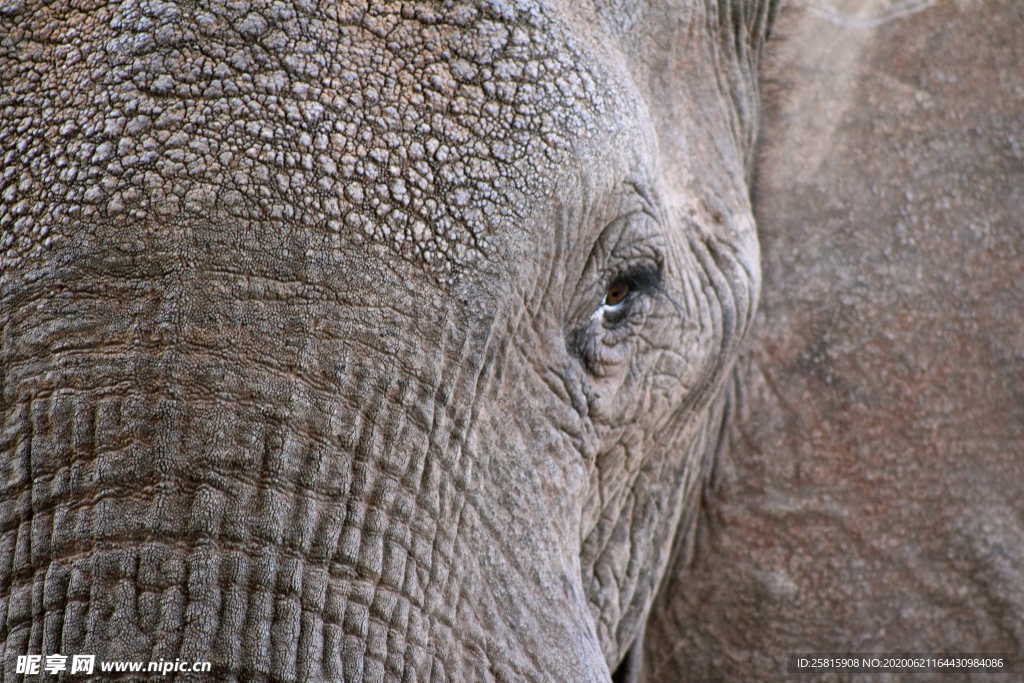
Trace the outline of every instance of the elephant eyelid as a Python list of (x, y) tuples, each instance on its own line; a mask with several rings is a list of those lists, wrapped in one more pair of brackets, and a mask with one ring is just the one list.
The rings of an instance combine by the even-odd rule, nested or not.
[(655, 291), (661, 288), (662, 282), (662, 275), (660, 266), (651, 264), (641, 264), (628, 270), (617, 278), (627, 282), (633, 287), (634, 291), (643, 293)]

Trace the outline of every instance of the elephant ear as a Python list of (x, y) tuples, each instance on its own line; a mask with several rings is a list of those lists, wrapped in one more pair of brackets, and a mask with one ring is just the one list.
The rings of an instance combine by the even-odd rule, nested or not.
[(731, 422), (720, 443), (717, 481), (709, 482), (696, 532), (677, 540), (678, 555), (660, 590), (642, 639), (645, 680), (760, 680), (785, 676), (788, 654), (820, 652), (1024, 653), (1024, 305), (1024, 230), (1020, 219), (1024, 198), (1024, 6), (1017, 0), (859, 3), (860, 13), (844, 12), (841, 0), (814, 0), (781, 12), (768, 53), (755, 201), (763, 261), (762, 304), (748, 352), (736, 369)]

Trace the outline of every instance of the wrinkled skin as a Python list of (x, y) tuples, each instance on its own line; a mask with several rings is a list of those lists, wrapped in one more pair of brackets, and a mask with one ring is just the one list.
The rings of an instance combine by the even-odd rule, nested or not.
[(640, 635), (678, 534), (690, 527), (726, 411), (722, 391), (753, 315), (761, 277), (748, 189), (758, 112), (757, 65), (772, 10), (767, 1), (459, 5), (264, 1), (230, 5), (141, 1), (44, 4), (30, 0), (0, 5), (0, 74), (2, 390), (0, 585), (4, 676), (20, 654), (93, 653), (100, 659), (211, 660), (218, 680), (607, 680)]
[[(1013, 0), (934, 4), (887, 0), (790, 3), (765, 48), (769, 6), (755, 1), (691, 2), (462, 8), (323, 8), (291, 2), (213, 9), (173, 3), (0, 4), (0, 408), (0, 614), (4, 678), (20, 653), (89, 652), (108, 658), (213, 660), (217, 679), (635, 680), (779, 680), (787, 653), (819, 651), (1022, 652), (1024, 281), (1020, 280), (1024, 10)], [(733, 371), (761, 284), (749, 198), (751, 178), (766, 276), (760, 319)], [(625, 308), (601, 307), (624, 280), (634, 288)], [(767, 85), (759, 118), (757, 72), (761, 51)]]
[[(1020, 680), (1024, 664), (1024, 224), (1024, 5), (1014, 0), (939, 3), (871, 25), (869, 14), (825, 15), (799, 6), (781, 10), (764, 65), (766, 80), (755, 201), (763, 261), (763, 296), (749, 349), (738, 366), (736, 415), (720, 454), (715, 486), (708, 490), (696, 548), (671, 573), (646, 633), (646, 670), (653, 680), (676, 680), (681, 670), (696, 680), (779, 680), (785, 677), (787, 654), (814, 652), (1003, 653), (1018, 660), (1011, 675), (915, 674), (913, 680)], [(908, 680), (905, 674), (869, 677), (832, 674), (792, 680)], [(876, 10), (884, 20), (897, 3), (844, 3)]]

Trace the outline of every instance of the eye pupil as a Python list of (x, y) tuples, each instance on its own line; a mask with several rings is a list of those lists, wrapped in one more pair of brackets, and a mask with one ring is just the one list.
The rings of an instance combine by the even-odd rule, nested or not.
[(617, 305), (623, 301), (629, 293), (630, 289), (628, 284), (620, 281), (612, 284), (607, 290), (605, 298), (605, 304), (611, 306)]

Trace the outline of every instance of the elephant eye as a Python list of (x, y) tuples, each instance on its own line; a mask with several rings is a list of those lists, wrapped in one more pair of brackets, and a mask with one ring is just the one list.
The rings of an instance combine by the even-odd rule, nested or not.
[(661, 277), (660, 268), (650, 266), (645, 264), (631, 269), (614, 278), (606, 289), (602, 306), (609, 309), (625, 308), (624, 304), (629, 304), (639, 295), (650, 293), (660, 289)]
[(606, 292), (603, 305), (608, 306), (616, 306), (624, 301), (631, 291), (630, 282), (622, 280), (617, 280), (610, 285)]
[(649, 310), (648, 301), (654, 293), (664, 293), (660, 260), (649, 259), (618, 271), (608, 282), (601, 305), (567, 335), (567, 349), (582, 361), (588, 372), (595, 376), (601, 376), (608, 359), (609, 349), (618, 346), (633, 335), (643, 323)]

